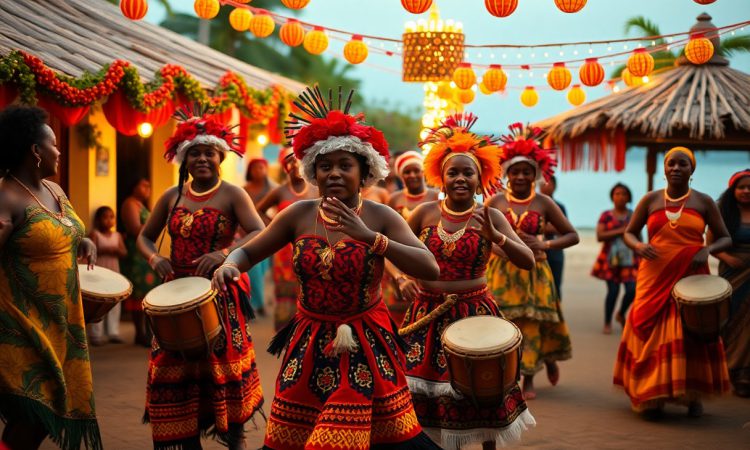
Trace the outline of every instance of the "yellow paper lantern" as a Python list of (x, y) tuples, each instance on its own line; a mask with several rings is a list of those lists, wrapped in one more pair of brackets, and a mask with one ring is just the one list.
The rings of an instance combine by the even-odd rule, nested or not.
[(344, 46), (343, 53), (346, 60), (352, 64), (360, 64), (368, 57), (368, 47), (363, 41), (361, 35), (352, 35), (352, 39)]
[(423, 13), (429, 9), (432, 4), (433, 0), (401, 0), (402, 6), (409, 12), (413, 14), (419, 14)]
[(472, 68), (470, 63), (464, 63), (459, 64), (458, 68), (455, 70), (452, 78), (455, 84), (461, 89), (468, 89), (473, 86), (476, 81), (476, 76)]
[(490, 14), (496, 17), (506, 17), (510, 15), (514, 12), (518, 5), (518, 0), (485, 0), (485, 6)]
[(293, 9), (301, 9), (305, 7), (309, 4), (310, 0), (281, 0), (283, 5), (288, 8)]
[(569, 13), (575, 13), (581, 10), (586, 4), (588, 0), (554, 0), (556, 5), (562, 12)]
[(285, 24), (280, 28), (279, 35), (282, 42), (291, 47), (297, 47), (303, 43), (305, 35), (304, 29), (297, 19), (289, 18)]
[(555, 62), (552, 69), (549, 72), (547, 76), (547, 81), (550, 86), (554, 89), (560, 91), (566, 89), (570, 84), (572, 80), (572, 76), (569, 70), (565, 66), (565, 62)]
[(462, 104), (468, 104), (472, 102), (475, 98), (475, 94), (474, 90), (470, 89), (460, 89), (460, 88), (456, 90), (455, 99), (458, 102)]
[(262, 10), (257, 12), (257, 14), (252, 17), (249, 24), (249, 29), (255, 37), (264, 38), (270, 36), (273, 32), (275, 28), (275, 22), (268, 12)]
[(500, 91), (504, 89), (507, 83), (507, 76), (503, 69), (502, 71), (502, 66), (497, 64), (491, 64), (489, 69), (485, 72), (482, 78), (482, 82), (487, 89), (491, 92), (495, 92)]
[(629, 58), (627, 62), (627, 69), (629, 70), (630, 74), (636, 77), (641, 77), (649, 75), (653, 71), (654, 65), (654, 58), (647, 52), (645, 48), (637, 48)]
[(579, 70), (579, 77), (582, 83), (587, 86), (597, 86), (602, 82), (605, 76), (605, 71), (601, 64), (599, 63), (597, 58), (587, 58)]
[(538, 94), (533, 86), (527, 86), (522, 92), (520, 98), (522, 104), (527, 107), (531, 107), (535, 106), (538, 102), (539, 98)]
[(229, 20), (230, 24), (234, 30), (241, 32), (247, 31), (249, 27), (253, 15), (248, 9), (237, 7), (231, 12), (229, 16)]
[(643, 77), (638, 77), (634, 76), (630, 73), (629, 69), (625, 68), (621, 73), (621, 77), (624, 83), (629, 87), (633, 87), (640, 86), (644, 84)]
[(194, 5), (194, 10), (199, 18), (208, 20), (214, 18), (219, 12), (220, 8), (220, 4), (218, 0), (195, 0)]
[(485, 95), (490, 95), (494, 92), (487, 88), (487, 87), (484, 82), (485, 81), (483, 81), (478, 84), (480, 92)]
[(580, 87), (581, 86), (577, 84), (572, 86), (572, 88), (568, 91), (567, 98), (570, 103), (575, 106), (579, 106), (585, 102), (586, 96), (585, 91)]
[(439, 98), (445, 100), (453, 98), (454, 93), (452, 88), (448, 82), (442, 82), (438, 84), (436, 93)]
[(687, 59), (693, 64), (698, 65), (706, 63), (713, 57), (714, 51), (714, 47), (711, 41), (705, 37), (701, 32), (692, 36), (691, 37), (688, 43), (685, 47), (684, 52)]
[(120, 9), (124, 16), (131, 20), (139, 20), (143, 18), (146, 14), (148, 10), (148, 5), (146, 0), (121, 0), (120, 5)]
[(329, 41), (323, 27), (316, 26), (304, 36), (303, 47), (311, 54), (318, 55), (324, 52), (328, 48)]

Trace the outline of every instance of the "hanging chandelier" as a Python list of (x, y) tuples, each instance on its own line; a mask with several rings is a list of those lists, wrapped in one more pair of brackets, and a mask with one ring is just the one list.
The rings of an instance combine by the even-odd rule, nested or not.
[(406, 82), (431, 82), (450, 81), (454, 71), (463, 60), (464, 54), (464, 37), (462, 23), (451, 20), (444, 21), (440, 19), (438, 7), (433, 2), (428, 20), (421, 19), (416, 22), (407, 22), (403, 36), (403, 51), (402, 80)]

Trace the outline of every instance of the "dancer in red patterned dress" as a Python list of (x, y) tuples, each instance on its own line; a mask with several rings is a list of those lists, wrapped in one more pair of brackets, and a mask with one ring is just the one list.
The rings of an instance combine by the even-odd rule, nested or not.
[[(138, 248), (158, 274), (165, 280), (190, 276), (210, 276), (212, 270), (221, 264), (231, 249), (247, 241), (264, 227), (246, 191), (221, 180), (219, 166), (228, 150), (242, 155), (233, 142), (235, 135), (224, 125), (198, 111), (186, 111), (174, 134), (166, 143), (166, 159), (179, 165), (179, 184), (169, 190), (161, 197), (138, 239)], [(247, 275), (229, 291), (217, 298), (223, 328), (210, 354), (199, 360), (185, 360), (180, 353), (161, 349), (155, 339), (150, 353), (146, 402), (145, 420), (151, 423), (155, 449), (200, 449), (200, 433), (215, 434), (216, 438), (231, 449), (243, 448), (243, 426), (262, 406), (263, 398), (255, 360), (255, 354), (249, 331), (249, 322), (252, 312), (249, 302)], [(169, 260), (159, 255), (155, 242), (165, 225), (173, 242)], [(238, 224), (248, 235), (236, 244), (232, 244)]]
[(435, 256), (441, 269), (438, 281), (418, 280), (417, 298), (407, 312), (401, 332), (410, 348), (406, 356), (407, 378), (420, 423), (434, 439), (447, 449), (457, 449), (473, 443), (483, 443), (483, 449), (494, 449), (497, 443), (503, 446), (520, 439), (522, 431), (535, 424), (518, 385), (506, 392), (503, 400), (492, 406), (477, 405), (453, 389), (441, 340), (442, 333), (448, 325), (462, 318), (480, 315), (502, 316), (486, 286), (485, 271), (493, 244), (501, 247), (513, 263), (527, 270), (534, 266), (533, 253), (519, 238), (499, 211), (478, 205), (474, 198), (475, 193), (486, 193), (500, 178), (498, 149), (490, 138), (472, 133), (469, 129), (477, 119), (471, 114), (460, 114), (449, 117), (429, 135), (424, 143), (433, 145), (423, 164), (429, 183), (442, 189), (447, 197), (443, 200), (424, 203), (414, 210), (408, 222), (413, 231)]
[(269, 350), (280, 353), (286, 349), (277, 382), (266, 433), (265, 448), (283, 450), (337, 449), (341, 450), (437, 448), (422, 431), (414, 411), (403, 368), (404, 356), (396, 329), (380, 296), (380, 281), (385, 257), (414, 277), (436, 280), (439, 270), (433, 256), (414, 235), (400, 216), (387, 206), (362, 199), (361, 189), (387, 176), (387, 145), (380, 131), (361, 122), (363, 116), (347, 114), (348, 106), (334, 110), (324, 102), (317, 87), (305, 92), (296, 103), (307, 117), (291, 115), (298, 124), (292, 125), (291, 134), (295, 154), (301, 161), (305, 177), (320, 188), (322, 199), (298, 201), (279, 214), (259, 236), (232, 253), (214, 275), (215, 289), (225, 289), (244, 270), (291, 242), (294, 247), (294, 268), (302, 284), (297, 313), (289, 325), (274, 338)]

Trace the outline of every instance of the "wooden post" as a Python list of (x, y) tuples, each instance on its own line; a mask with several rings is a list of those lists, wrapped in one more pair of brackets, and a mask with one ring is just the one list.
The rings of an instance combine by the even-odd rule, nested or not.
[(654, 177), (656, 170), (656, 164), (657, 146), (648, 146), (647, 149), (646, 161), (647, 183), (647, 192), (651, 192), (654, 188)]

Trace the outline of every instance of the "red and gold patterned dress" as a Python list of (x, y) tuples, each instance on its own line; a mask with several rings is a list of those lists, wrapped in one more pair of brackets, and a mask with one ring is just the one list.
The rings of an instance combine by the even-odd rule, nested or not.
[[(462, 318), (480, 315), (502, 316), (486, 285), (475, 289), (450, 294), (459, 296), (457, 302), (446, 312), (436, 318), (425, 327), (404, 336), (409, 349), (406, 355), (407, 378), (420, 424), (447, 449), (457, 449), (469, 444), (493, 440), (500, 445), (520, 439), (522, 431), (535, 424), (518, 385), (506, 392), (504, 400), (496, 405), (478, 407), (469, 399), (464, 397), (453, 389), (441, 340), (442, 333), (448, 325)], [(470, 280), (484, 277), (491, 250), (491, 243), (473, 229), (466, 229), (464, 234), (455, 244), (455, 250), (447, 253), (434, 225), (423, 229), (419, 237), (435, 256), (440, 268), (440, 281)], [(404, 327), (417, 321), (446, 301), (446, 292), (421, 288), (419, 295), (406, 313)]]
[[(214, 434), (219, 441), (226, 444), (232, 439), (228, 428), (240, 426), (249, 420), (262, 407), (263, 397), (255, 360), (255, 354), (249, 327), (249, 282), (244, 273), (239, 284), (232, 286), (229, 294), (220, 296), (218, 304), (223, 328), (210, 355), (201, 360), (185, 361), (179, 353), (160, 349), (155, 339), (149, 361), (145, 420), (151, 423), (155, 449), (187, 449), (202, 432)], [(204, 207), (193, 212), (179, 205), (174, 211), (167, 226), (172, 240), (171, 261), (177, 278), (193, 275), (196, 265), (191, 262), (205, 254), (231, 245), (237, 225), (218, 209)]]
[[(299, 293), (299, 287), (292, 260), (293, 256), (292, 244), (285, 246), (276, 253), (273, 258), (273, 276), (276, 302), (274, 312), (274, 326), (276, 331), (280, 330), (295, 316), (297, 297)], [(297, 200), (286, 200), (279, 203), (278, 208), (279, 213)]]
[[(619, 236), (614, 239), (604, 242), (598, 255), (592, 270), (591, 275), (602, 280), (620, 283), (635, 282), (639, 258), (633, 251), (626, 247), (621, 236)], [(611, 209), (602, 213), (597, 223), (602, 225), (605, 231), (609, 231), (615, 229), (620, 228), (628, 224), (633, 213), (628, 210), (628, 214), (623, 218), (617, 218)], [(625, 259), (619, 255), (626, 255)]]
[[(302, 285), (294, 319), (274, 339), (269, 350), (276, 354), (287, 348), (277, 381), (265, 438), (265, 449), (296, 450), (338, 449), (343, 450), (436, 448), (423, 433), (414, 411), (403, 368), (404, 358), (395, 326), (381, 297), (380, 283), (383, 272), (383, 258), (373, 253), (368, 245), (346, 238), (334, 244), (333, 264), (327, 271), (318, 255), (329, 248), (327, 241), (318, 235), (302, 235), (294, 243), (294, 269)], [(334, 356), (329, 350), (338, 327), (344, 324), (351, 327), (357, 350)]]

